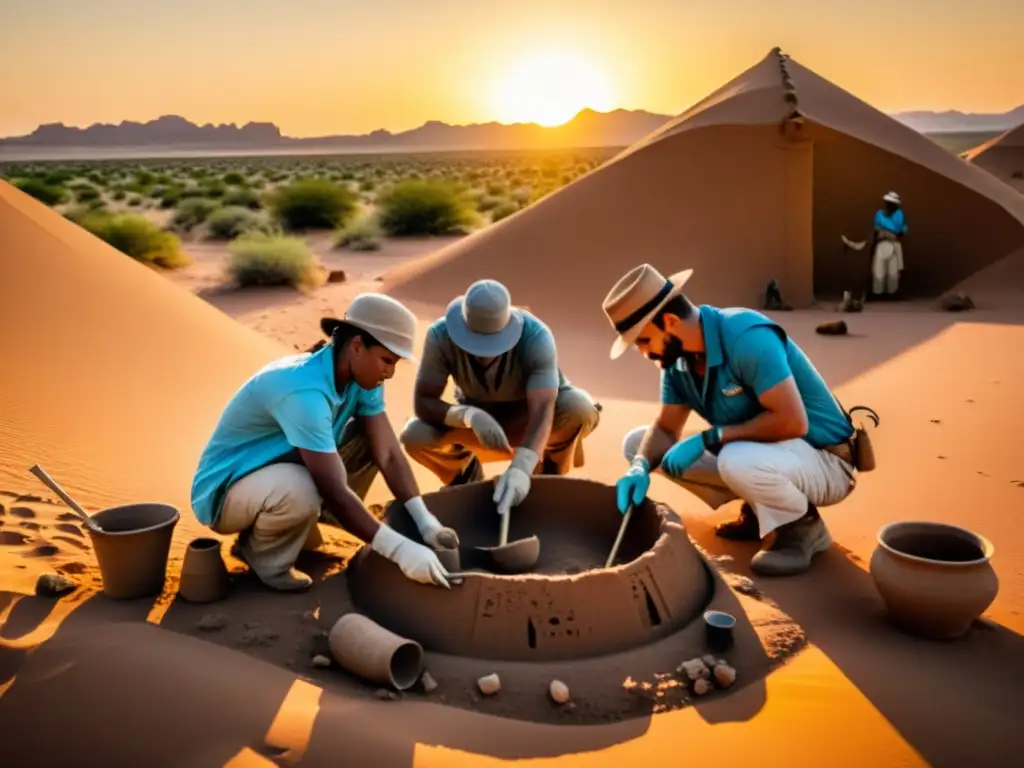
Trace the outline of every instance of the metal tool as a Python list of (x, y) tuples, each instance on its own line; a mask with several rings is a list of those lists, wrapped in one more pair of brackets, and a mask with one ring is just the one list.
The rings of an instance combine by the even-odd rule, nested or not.
[(611, 567), (616, 557), (634, 508), (634, 504), (630, 503), (623, 517), (615, 540), (605, 565), (606, 568)]

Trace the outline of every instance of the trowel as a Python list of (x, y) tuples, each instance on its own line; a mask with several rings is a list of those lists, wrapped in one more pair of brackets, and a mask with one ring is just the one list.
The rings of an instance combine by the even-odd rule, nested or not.
[(501, 521), (499, 545), (494, 547), (475, 547), (477, 551), (488, 557), (495, 571), (509, 574), (527, 572), (534, 567), (539, 558), (540, 548), (540, 542), (536, 535), (508, 543), (508, 529), (511, 510), (501, 517)]

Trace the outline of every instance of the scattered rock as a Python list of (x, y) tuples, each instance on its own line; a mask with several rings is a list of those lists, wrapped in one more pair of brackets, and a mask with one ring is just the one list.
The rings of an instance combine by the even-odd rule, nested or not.
[(715, 683), (720, 687), (726, 688), (732, 685), (736, 679), (736, 670), (724, 663), (720, 663), (715, 665), (713, 669), (713, 675)]
[(816, 327), (816, 333), (823, 335), (846, 335), (848, 332), (848, 328), (845, 321), (840, 320), (838, 321), (833, 321), (821, 324)]
[(313, 657), (311, 662), (314, 667), (322, 668), (326, 668), (331, 666), (332, 660), (326, 656), (318, 654)]
[(704, 656), (701, 659), (707, 667), (711, 668), (715, 666), (716, 662), (715, 657), (709, 654)]
[(710, 675), (710, 671), (704, 661), (699, 657), (684, 662), (677, 668), (677, 672), (684, 673), (692, 681), (700, 679), (707, 679)]
[(975, 308), (975, 304), (968, 295), (961, 293), (954, 293), (943, 296), (940, 302), (940, 306), (944, 311), (955, 312), (971, 310)]
[(501, 685), (499, 676), (495, 673), (482, 677), (477, 680), (478, 689), (485, 695), (492, 695), (496, 693), (500, 690)]
[(562, 682), (554, 679), (549, 686), (549, 694), (554, 701), (559, 704), (566, 704), (570, 699), (570, 692), (568, 686)]
[(75, 583), (59, 574), (51, 573), (46, 573), (39, 576), (35, 586), (35, 595), (51, 597), (59, 597), (73, 591), (78, 587)]
[(439, 685), (436, 680), (432, 677), (428, 671), (424, 670), (421, 675), (420, 681), (423, 688), (426, 693), (430, 693), (437, 689)]
[(934, 424), (940, 424), (942, 423), (940, 419), (930, 419), (930, 422)]
[(208, 632), (220, 630), (227, 626), (228, 620), (226, 616), (222, 614), (205, 614), (196, 625), (197, 629)]
[(376, 690), (375, 695), (377, 699), (384, 700), (399, 700), (399, 695), (395, 692), (385, 688), (381, 688)]
[(327, 283), (338, 283), (346, 281), (346, 275), (345, 270), (330, 270), (327, 279)]
[(736, 591), (759, 599), (763, 594), (749, 577), (743, 576), (737, 576), (733, 582), (733, 586)]
[(262, 626), (260, 622), (250, 622), (245, 624), (246, 630), (241, 637), (239, 642), (244, 645), (255, 645), (270, 646), (278, 637), (278, 633), (272, 629), (267, 628)]
[(711, 683), (706, 679), (702, 678), (695, 681), (693, 688), (693, 692), (698, 696), (702, 696), (708, 693), (711, 689)]

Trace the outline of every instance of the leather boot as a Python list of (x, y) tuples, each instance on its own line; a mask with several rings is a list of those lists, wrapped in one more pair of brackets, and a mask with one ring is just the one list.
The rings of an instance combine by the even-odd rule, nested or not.
[(744, 502), (739, 515), (736, 519), (719, 524), (715, 529), (715, 534), (723, 539), (739, 541), (760, 541), (759, 524), (756, 515), (748, 503)]
[(817, 510), (811, 505), (807, 514), (798, 520), (776, 528), (774, 541), (764, 546), (752, 558), (750, 565), (752, 571), (762, 576), (784, 576), (802, 573), (808, 570), (814, 555), (827, 550), (832, 545), (832, 538)]

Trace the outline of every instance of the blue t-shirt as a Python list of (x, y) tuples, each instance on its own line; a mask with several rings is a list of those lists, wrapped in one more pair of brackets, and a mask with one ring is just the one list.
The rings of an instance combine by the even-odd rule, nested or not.
[(418, 372), (418, 380), (439, 386), (445, 386), (450, 376), (454, 381), (457, 399), (460, 403), (481, 404), (521, 401), (525, 399), (527, 390), (563, 388), (568, 385), (558, 366), (555, 342), (551, 331), (544, 323), (527, 311), (519, 309), (523, 317), (523, 330), (517, 344), (484, 368), (474, 357), (457, 346), (449, 335), (445, 317), (438, 319), (428, 329)]
[(757, 398), (769, 389), (793, 375), (807, 413), (809, 427), (804, 439), (818, 449), (843, 442), (853, 434), (853, 428), (825, 381), (799, 346), (775, 322), (758, 312), (746, 308), (720, 309), (704, 305), (700, 307), (707, 359), (705, 376), (699, 391), (683, 358), (661, 374), (661, 403), (688, 406), (713, 426), (727, 426), (746, 422), (765, 410)]
[(224, 497), (232, 484), (244, 476), (281, 458), (296, 448), (326, 453), (336, 451), (345, 424), (355, 416), (372, 416), (384, 411), (383, 386), (367, 391), (351, 380), (339, 394), (335, 385), (333, 343), (316, 352), (289, 356), (270, 363), (245, 382), (228, 403), (201, 457), (193, 480), (191, 502), (197, 519), (211, 527), (219, 516)]
[(882, 208), (875, 213), (874, 224), (875, 229), (883, 229), (898, 235), (902, 235), (907, 233), (907, 227), (905, 223), (905, 217), (902, 209), (897, 209), (890, 217)]

